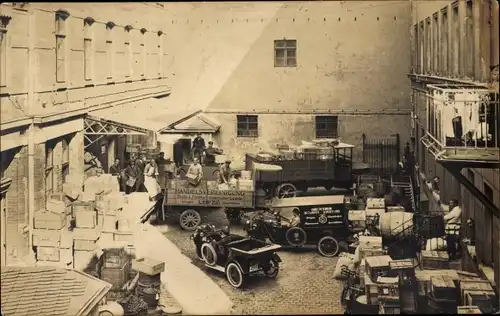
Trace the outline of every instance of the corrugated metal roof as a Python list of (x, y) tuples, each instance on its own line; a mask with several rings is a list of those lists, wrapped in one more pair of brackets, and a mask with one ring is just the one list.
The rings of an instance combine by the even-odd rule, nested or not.
[(77, 271), (50, 267), (2, 267), (1, 272), (1, 303), (2, 311), (5, 316), (30, 315), (37, 315), (42, 316), (57, 315), (64, 316), (81, 315), (85, 307), (99, 303), (91, 301), (100, 295), (103, 296), (111, 288), (110, 284)]
[(278, 199), (273, 202), (272, 207), (278, 208), (297, 207), (303, 206), (326, 205), (343, 204), (345, 196), (343, 195), (330, 195), (326, 196), (314, 196), (300, 197), (290, 198)]

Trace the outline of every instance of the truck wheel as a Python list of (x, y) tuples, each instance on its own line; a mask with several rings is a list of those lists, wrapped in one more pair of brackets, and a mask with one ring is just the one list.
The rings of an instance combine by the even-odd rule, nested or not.
[(340, 247), (338, 241), (334, 238), (330, 236), (325, 236), (320, 239), (317, 246), (320, 254), (326, 257), (332, 257), (336, 256), (339, 252)]
[(235, 288), (240, 288), (243, 286), (244, 282), (244, 277), (243, 272), (239, 266), (239, 265), (234, 262), (230, 262), (226, 267), (225, 271), (226, 277), (229, 283)]
[(276, 196), (280, 199), (287, 198), (291, 198), (296, 197), (297, 191), (297, 189), (293, 184), (289, 183), (286, 183), (279, 185), (276, 190)]
[(196, 211), (192, 209), (188, 209), (181, 213), (179, 220), (181, 228), (188, 231), (193, 231), (198, 227), (201, 222), (201, 218), (200, 214)]
[(274, 278), (278, 275), (279, 271), (279, 263), (274, 259), (270, 259), (268, 263), (266, 263), (263, 267), (264, 272), (267, 278)]
[(212, 266), (216, 264), (218, 257), (217, 259), (217, 254), (212, 244), (208, 243), (204, 243), (201, 247), (201, 254), (202, 258), (205, 262), (207, 265)]
[(307, 234), (302, 228), (298, 227), (292, 227), (286, 231), (285, 236), (286, 239), (289, 244), (290, 245), (296, 247), (300, 247), (307, 243)]

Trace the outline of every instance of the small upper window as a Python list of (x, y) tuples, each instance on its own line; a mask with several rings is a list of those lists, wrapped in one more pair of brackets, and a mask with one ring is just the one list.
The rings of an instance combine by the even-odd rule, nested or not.
[(274, 40), (275, 63), (275, 67), (297, 67), (296, 57), (297, 45), (297, 40)]

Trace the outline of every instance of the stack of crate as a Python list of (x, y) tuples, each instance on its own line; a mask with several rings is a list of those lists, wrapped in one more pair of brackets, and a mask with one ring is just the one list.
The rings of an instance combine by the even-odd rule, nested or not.
[(415, 275), (417, 286), (417, 300), (419, 308), (424, 309), (421, 311), (423, 313), (427, 311), (425, 307), (429, 305), (429, 294), (431, 290), (431, 277), (436, 276), (448, 276), (453, 280), (455, 284), (458, 284), (459, 277), (457, 271), (457, 270), (448, 269), (432, 270), (425, 270), (415, 269)]
[[(379, 288), (383, 289), (385, 285), (380, 285), (377, 281), (380, 276), (384, 277), (388, 275), (389, 269), (389, 262), (392, 260), (390, 256), (385, 255), (383, 256), (372, 256), (364, 258), (365, 262), (365, 270), (364, 281), (365, 291), (367, 298), (367, 303), (371, 305), (378, 305)], [(388, 280), (383, 279), (384, 282)]]
[(105, 245), (113, 243), (114, 239), (114, 235), (116, 231), (117, 227), (117, 218), (122, 209), (125, 202), (125, 195), (120, 192), (113, 192), (97, 196), (96, 206), (97, 214), (97, 220), (98, 226), (102, 228), (100, 242)]
[(458, 299), (458, 289), (454, 281), (451, 277), (444, 275), (437, 276), (431, 276), (431, 287), (429, 295), (429, 301), (428, 305), (431, 313), (446, 313), (457, 314)]
[(401, 311), (404, 313), (412, 313), (416, 312), (417, 305), (416, 298), (416, 289), (415, 266), (413, 260), (409, 259), (404, 259), (402, 260), (392, 260), (389, 264), (390, 266), (389, 275), (395, 277), (399, 277), (400, 282), (399, 286), (400, 290), (400, 299)]
[(363, 259), (369, 257), (383, 256), (385, 253), (382, 246), (382, 237), (370, 236), (360, 236), (359, 239), (359, 250), (361, 259)]
[(105, 281), (111, 284), (112, 286), (111, 290), (116, 292), (120, 291), (125, 284), (126, 284), (130, 277), (131, 264), (129, 255), (121, 248), (117, 248), (115, 249), (105, 249), (103, 252), (103, 265), (101, 268), (101, 274), (100, 278)]
[(76, 201), (72, 203), (72, 208), (76, 226), (73, 230), (74, 234), (74, 256), (75, 268), (85, 267), (91, 259), (98, 247), (97, 242), (100, 236), (101, 231), (97, 224), (97, 214), (95, 208), (95, 201)]
[(483, 280), (460, 280), (460, 300), (462, 306), (478, 306), (481, 310), (486, 311), (492, 311), (496, 303), (496, 298), (494, 290), (492, 286), (489, 281)]
[(37, 260), (37, 265), (48, 265), (61, 267), (65, 268), (72, 263), (72, 248), (65, 243), (61, 243), (63, 235), (67, 230), (67, 208), (64, 202), (53, 199), (47, 200), (47, 209), (35, 212), (34, 219), (33, 240), (33, 244), (36, 248)]

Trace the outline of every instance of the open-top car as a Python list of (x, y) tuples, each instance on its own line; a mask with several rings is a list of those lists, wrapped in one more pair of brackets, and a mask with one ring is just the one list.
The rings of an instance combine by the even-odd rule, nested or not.
[[(328, 257), (336, 256), (340, 250), (340, 243), (348, 241), (352, 234), (349, 228), (347, 217), (347, 209), (344, 202), (345, 198), (343, 195), (330, 195), (328, 196), (314, 196), (283, 199), (274, 201), (271, 207), (271, 211), (255, 213), (246, 223), (246, 230), (249, 236), (262, 240), (268, 240), (275, 244), (297, 248), (307, 245), (316, 245), (321, 255)], [(284, 209), (293, 209), (298, 210), (300, 221), (298, 224), (294, 225), (289, 218), (282, 216), (280, 210)]]
[[(279, 263), (282, 261), (276, 252), (281, 246), (267, 243), (261, 240), (254, 239), (236, 235), (231, 235), (222, 230), (218, 230), (212, 225), (202, 225), (197, 227), (196, 231), (191, 237), (195, 245), (198, 258), (204, 261), (206, 267), (224, 273), (228, 281), (233, 287), (238, 288), (243, 287), (247, 278), (252, 275), (263, 274), (269, 278), (275, 278), (279, 272)], [(227, 242), (221, 243), (225, 234)]]

